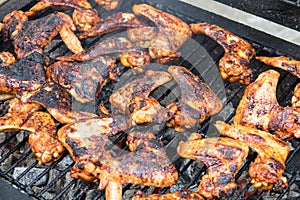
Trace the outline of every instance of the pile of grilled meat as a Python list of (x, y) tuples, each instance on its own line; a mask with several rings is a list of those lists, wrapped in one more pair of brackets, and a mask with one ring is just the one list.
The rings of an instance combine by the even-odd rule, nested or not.
[[(42, 0), (27, 11), (16, 10), (6, 15), (0, 24), (1, 42), (11, 42), (15, 52), (0, 52), (0, 100), (9, 100), (8, 112), (0, 118), (0, 131), (25, 130), (30, 131), (29, 144), (40, 165), (58, 159), (65, 150), (69, 152), (75, 163), (70, 172), (71, 177), (95, 182), (99, 181), (99, 190), (106, 189), (106, 199), (122, 199), (122, 184), (138, 184), (157, 187), (169, 187), (176, 183), (178, 176), (177, 169), (168, 158), (162, 142), (157, 139), (155, 133), (134, 131), (127, 134), (126, 143), (129, 150), (117, 157), (113, 156), (106, 147), (111, 144), (110, 138), (136, 125), (154, 124), (164, 124), (178, 132), (188, 131), (222, 110), (223, 103), (209, 86), (199, 77), (183, 66), (167, 64), (181, 57), (177, 50), (194, 34), (205, 34), (224, 48), (224, 55), (219, 62), (220, 75), (226, 81), (247, 85), (231, 125), (218, 120), (214, 125), (223, 137), (203, 137), (197, 133), (192, 133), (188, 139), (179, 143), (177, 151), (181, 157), (203, 162), (207, 168), (207, 173), (202, 178), (197, 191), (183, 190), (172, 193), (146, 195), (139, 190), (132, 199), (206, 199), (218, 198), (232, 194), (237, 187), (235, 176), (245, 160), (250, 149), (258, 153), (248, 172), (254, 187), (266, 190), (288, 186), (287, 180), (284, 176), (285, 162), (290, 150), (286, 140), (300, 137), (300, 83), (295, 89), (290, 107), (281, 107), (276, 100), (276, 88), (280, 73), (271, 69), (260, 74), (256, 80), (251, 82), (252, 71), (249, 65), (251, 59), (257, 59), (267, 64), (287, 71), (300, 78), (300, 62), (284, 57), (255, 57), (255, 50), (248, 42), (219, 26), (206, 23), (188, 24), (177, 17), (145, 4), (134, 5), (130, 13), (119, 12), (101, 20), (96, 10), (92, 8), (87, 0)], [(120, 64), (139, 76), (118, 88), (109, 96), (110, 110), (101, 102), (96, 113), (72, 110), (73, 99), (83, 104), (94, 101), (101, 92), (107, 83), (117, 81), (120, 73)], [(153, 90), (174, 79), (180, 91), (180, 99), (165, 106), (150, 95)], [(63, 56), (52, 58), (43, 53), (44, 49), (58, 34), (70, 51)], [(86, 49), (82, 48), (82, 42), (88, 38), (101, 36), (118, 30), (126, 30), (126, 35), (101, 39), (92, 46)], [(105, 10), (113, 10), (121, 4), (121, 0), (96, 0)], [(39, 12), (50, 8), (59, 10), (42, 17), (34, 18)], [(164, 65), (157, 70), (149, 70), (148, 66), (152, 62)], [(73, 10), (72, 15), (66, 14), (64, 10)], [(148, 21), (152, 22), (156, 26), (151, 26)]]

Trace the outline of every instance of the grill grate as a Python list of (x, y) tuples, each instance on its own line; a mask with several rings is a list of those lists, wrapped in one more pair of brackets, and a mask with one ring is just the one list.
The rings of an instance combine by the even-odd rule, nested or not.
[(282, 0), (282, 1), (290, 4), (295, 5), (299, 7), (300, 7), (300, 0)]
[[(58, 160), (49, 164), (39, 166), (27, 143), (28, 133), (23, 131), (22, 132), (0, 133), (0, 177), (5, 178), (21, 190), (38, 199), (44, 200), (51, 199), (104, 199), (104, 192), (97, 190), (97, 184), (69, 178), (69, 169), (74, 164), (67, 152)], [(221, 119), (227, 122), (231, 122), (236, 108), (246, 86), (234, 83), (224, 83), (225, 91), (214, 84), (218, 80), (219, 75), (206, 79), (215, 69), (215, 65), (222, 56), (224, 50), (208, 37), (197, 35), (192, 38), (202, 46), (194, 47), (176, 64), (185, 66), (193, 72), (200, 75), (215, 91), (224, 103), (224, 108), (220, 113), (202, 124), (196, 131), (208, 135), (215, 134), (216, 130), (209, 125), (216, 119)], [(119, 11), (128, 11), (135, 2), (141, 3), (145, 2), (158, 8), (164, 10), (181, 18), (188, 23), (203, 21), (215, 23), (244, 37), (254, 46), (258, 55), (274, 56), (279, 55), (286, 55), (297, 58), (298, 54), (293, 52), (300, 52), (298, 46), (296, 51), (292, 51), (295, 47), (278, 49), (276, 45), (285, 45), (283, 41), (272, 37), (272, 41), (276, 44), (274, 48), (271, 44), (264, 43), (264, 38), (270, 38), (254, 30), (253, 35), (247, 34), (249, 28), (238, 24), (202, 10), (176, 1), (173, 6), (154, 0), (145, 0), (125, 1)], [(149, 131), (157, 132), (157, 137), (162, 140), (166, 147), (167, 152), (179, 171), (180, 177), (177, 184), (169, 188), (164, 188), (158, 191), (153, 187), (126, 185), (123, 189), (124, 199), (128, 199), (138, 189), (146, 193), (158, 192), (163, 193), (185, 188), (195, 190), (206, 170), (203, 164), (190, 160), (182, 159), (174, 153), (176, 146), (189, 133), (177, 134), (171, 129), (157, 125), (146, 127)], [(240, 190), (235, 193), (233, 199), (246, 199), (251, 195), (255, 195), (258, 199), (271, 198), (279, 200), (284, 199), (292, 199), (291, 193), (295, 191), (295, 187), (300, 188), (299, 162), (297, 160), (300, 154), (300, 140), (293, 140), (289, 143), (294, 149), (289, 156), (286, 164), (287, 166), (285, 174), (288, 178), (289, 186), (282, 191), (276, 191), (266, 192), (252, 189), (247, 172), (256, 155), (255, 153), (251, 152), (237, 176), (237, 181), (241, 186)], [(299, 80), (286, 72), (279, 70), (281, 74), (278, 86), (278, 100), (282, 106), (289, 105), (293, 90)], [(171, 93), (177, 86), (173, 81), (168, 87), (163, 87), (151, 94), (163, 102), (167, 102), (169, 98), (178, 98)], [(52, 58), (69, 52), (60, 40), (56, 38), (45, 50)], [(262, 72), (270, 68), (253, 59), (251, 66), (254, 72), (253, 80)], [(126, 135), (125, 131), (114, 138), (113, 145), (122, 142)], [(89, 1), (105, 17), (111, 12), (105, 12), (93, 1)], [(86, 40), (83, 45), (87, 47), (100, 40), (96, 38)], [(110, 84), (103, 92), (103, 96), (109, 94), (114, 84)], [(37, 1), (26, 1), (27, 5), (22, 7), (25, 11)], [(192, 44), (189, 40), (182, 48), (182, 53), (186, 47), (191, 49)], [(0, 111), (5, 110), (8, 102), (2, 102)], [(3, 45), (0, 50), (11, 50), (11, 46)], [(299, 0), (296, 0), (294, 4), (299, 6)], [(115, 154), (121, 155), (126, 149)], [(289, 52), (282, 52), (287, 49), (293, 49)], [(261, 40), (252, 36), (257, 34)], [(200, 68), (194, 66), (205, 66)], [(114, 150), (112, 145), (110, 149)]]

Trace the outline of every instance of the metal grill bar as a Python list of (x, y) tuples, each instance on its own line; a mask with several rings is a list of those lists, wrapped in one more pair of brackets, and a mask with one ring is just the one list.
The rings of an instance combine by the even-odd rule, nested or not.
[(300, 7), (300, 0), (282, 0), (282, 1), (290, 4), (295, 5), (299, 7)]

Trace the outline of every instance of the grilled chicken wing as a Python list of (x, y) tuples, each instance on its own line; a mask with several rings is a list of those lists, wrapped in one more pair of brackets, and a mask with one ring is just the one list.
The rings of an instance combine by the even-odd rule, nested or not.
[(68, 15), (61, 12), (53, 13), (41, 18), (35, 20), (29, 21), (27, 16), (24, 12), (20, 11), (13, 11), (13, 12), (5, 16), (3, 20), (4, 24), (4, 31), (6, 38), (11, 39), (16, 53), (19, 60), (35, 51), (42, 53), (44, 48), (55, 36), (59, 34), (67, 46), (72, 52), (77, 53), (83, 51), (83, 49), (80, 42), (76, 36), (73, 32), (76, 28), (72, 20)]
[(298, 83), (295, 88), (294, 90), (294, 94), (292, 98), (292, 107), (296, 108), (300, 108), (300, 83)]
[(190, 24), (192, 31), (196, 34), (204, 34), (208, 36), (219, 44), (223, 47), (225, 52), (224, 57), (220, 59), (219, 64), (220, 72), (223, 79), (232, 82), (238, 82), (244, 84), (250, 84), (250, 79), (252, 75), (252, 71), (249, 67), (249, 63), (251, 59), (255, 54), (255, 49), (247, 42), (241, 38), (226, 30), (216, 25), (212, 25), (207, 23), (200, 23), (196, 24)]
[(220, 121), (217, 121), (215, 125), (219, 132), (223, 135), (243, 141), (247, 145), (258, 153), (258, 155), (254, 162), (251, 166), (249, 170), (249, 174), (252, 179), (250, 183), (253, 183), (254, 187), (260, 188), (265, 190), (269, 190), (273, 188), (283, 187), (287, 187), (287, 179), (283, 175), (285, 168), (285, 162), (288, 155), (290, 151), (290, 148), (288, 144), (275, 136), (267, 132), (258, 130), (258, 129), (246, 126), (236, 125), (230, 125)]
[(125, 52), (121, 54), (120, 59), (121, 63), (126, 67), (128, 67), (132, 69), (134, 73), (140, 73), (144, 72), (147, 66), (150, 62), (150, 55), (146, 52), (141, 50), (137, 50), (135, 51)]
[(74, 178), (80, 178), (89, 181), (93, 181), (100, 180), (99, 189), (106, 189), (106, 199), (111, 199), (115, 200), (122, 199), (122, 184), (140, 184), (159, 187), (167, 187), (175, 183), (178, 177), (176, 169), (168, 159), (161, 143), (156, 140), (154, 135), (150, 133), (129, 133), (127, 143), (131, 152), (126, 153), (121, 156), (114, 158), (111, 155), (105, 148), (105, 144), (110, 143), (107, 135), (111, 134), (111, 130), (124, 130), (129, 125), (121, 127), (119, 123), (113, 122), (112, 118), (105, 118), (101, 119), (92, 119), (66, 126), (60, 129), (58, 134), (59, 138), (70, 153), (75, 162), (74, 166), (71, 170), (71, 176)]
[(283, 139), (291, 138), (293, 136), (300, 138), (300, 113), (297, 108), (289, 107), (282, 107), (278, 104), (276, 96), (276, 89), (278, 81), (280, 74), (273, 70), (268, 70), (268, 71), (261, 73), (255, 81), (247, 86), (245, 90), (242, 98), (237, 108), (236, 113), (234, 119), (235, 124), (251, 126), (255, 127), (262, 130), (267, 131), (273, 132)]
[(24, 103), (31, 103), (38, 104), (42, 106), (47, 109), (50, 114), (59, 122), (63, 124), (73, 123), (79, 120), (87, 119), (91, 118), (98, 117), (98, 116), (92, 113), (84, 112), (73, 110), (72, 105), (72, 99), (68, 92), (57, 84), (51, 83), (50, 84), (46, 84), (42, 87), (34, 91), (24, 92), (20, 95)]
[(16, 60), (13, 54), (9, 52), (0, 52), (0, 67), (8, 66), (13, 64), (17, 61)]
[(11, 100), (10, 99), (8, 112), (2, 117), (0, 117), (0, 131), (6, 131), (25, 130), (30, 132), (29, 137), (29, 145), (36, 157), (39, 163), (40, 164), (52, 161), (56, 159), (60, 156), (64, 149), (61, 143), (58, 141), (56, 133), (57, 131), (55, 123), (50, 114), (44, 112), (40, 112), (41, 106), (37, 104), (24, 103), (22, 99), (17, 97)]
[(95, 0), (98, 4), (102, 6), (105, 10), (113, 10), (120, 6), (122, 4), (123, 0)]
[(99, 57), (93, 60), (84, 62), (68, 62), (60, 61), (55, 63), (47, 68), (47, 77), (52, 81), (60, 85), (66, 89), (76, 100), (82, 103), (86, 103), (94, 100), (96, 96), (100, 93), (103, 88), (109, 80), (115, 80), (118, 72), (118, 69), (113, 60), (108, 57)]
[(217, 198), (223, 197), (227, 195), (232, 195), (237, 186), (235, 182), (235, 176), (246, 158), (248, 154), (248, 149), (247, 145), (243, 142), (236, 140), (228, 138), (217, 137), (213, 138), (201, 138), (201, 135), (196, 133), (192, 133), (187, 142), (180, 142), (177, 149), (178, 154), (182, 157), (202, 162), (207, 166), (208, 170), (208, 174), (203, 176), (198, 188), (198, 193), (208, 199)]
[(165, 119), (164, 115), (165, 111), (164, 109), (157, 100), (153, 98), (149, 98), (149, 94), (155, 89), (163, 84), (168, 82), (172, 79), (170, 75), (166, 72), (160, 71), (146, 71), (145, 75), (130, 82), (113, 92), (109, 100), (112, 106), (113, 106), (124, 114), (129, 114), (133, 124), (141, 124), (155, 122), (161, 123)]
[(164, 12), (149, 5), (145, 4), (140, 4), (138, 5), (134, 5), (132, 9), (135, 14), (143, 16), (155, 23), (159, 30), (157, 37), (152, 40), (149, 49), (149, 53), (151, 57), (160, 63), (166, 63), (180, 56), (176, 52), (182, 45), (186, 40), (186, 39), (192, 36), (192, 32), (189, 26), (184, 22), (180, 19), (168, 13)]
[(33, 6), (30, 10), (26, 12), (26, 15), (31, 16), (35, 14), (40, 11), (50, 7), (57, 7), (62, 8), (60, 7), (70, 8), (74, 9), (73, 15), (72, 17), (77, 28), (82, 31), (87, 31), (97, 23), (101, 20), (100, 19), (96, 10), (91, 7), (90, 3), (86, 0), (67, 0), (69, 1), (61, 0), (40, 0), (38, 3)]
[(101, 36), (107, 33), (112, 32), (118, 30), (132, 28), (138, 28), (143, 27), (146, 25), (139, 20), (137, 18), (134, 14), (130, 13), (119, 12), (113, 15), (112, 15), (105, 19), (97, 23), (94, 27), (87, 31), (79, 34), (78, 36), (81, 40), (82, 39), (89, 37)]
[(19, 92), (24, 90), (29, 91), (35, 90), (41, 87), (46, 82), (45, 77), (45, 70), (44, 68), (45, 64), (45, 60), (43, 56), (37, 52), (33, 52), (33, 53), (27, 56), (21, 60), (9, 66), (4, 67), (0, 67), (0, 91), (12, 94), (15, 94)]
[(123, 52), (134, 51), (141, 48), (136, 47), (127, 39), (123, 37), (119, 37), (121, 38), (110, 38), (106, 40), (102, 41), (99, 42), (87, 49), (82, 52), (76, 54), (58, 57), (57, 60), (74, 62), (72, 61), (86, 61), (91, 60), (104, 55), (108, 55), (119, 54)]
[(200, 194), (187, 190), (181, 190), (181, 191), (164, 194), (156, 194), (146, 195), (139, 191), (133, 196), (132, 200), (204, 200), (204, 199)]
[(287, 57), (281, 56), (277, 57), (273, 57), (257, 56), (256, 59), (261, 60), (259, 61), (263, 62), (268, 65), (273, 66), (273, 67), (282, 69), (290, 73), (299, 78), (300, 78), (300, 61), (294, 60)]
[(182, 131), (186, 128), (190, 128), (195, 125), (201, 123), (211, 116), (217, 113), (222, 109), (223, 105), (221, 101), (207, 84), (200, 79), (200, 78), (193, 74), (185, 68), (180, 66), (169, 66), (168, 71), (173, 77), (177, 83), (181, 93), (181, 97), (179, 102), (173, 102), (167, 105), (168, 115), (170, 118), (166, 125), (171, 126), (177, 131)]

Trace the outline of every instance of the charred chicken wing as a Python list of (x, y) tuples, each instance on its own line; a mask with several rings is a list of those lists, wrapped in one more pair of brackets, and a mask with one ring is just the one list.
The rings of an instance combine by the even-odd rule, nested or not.
[(235, 125), (230, 125), (220, 121), (217, 121), (215, 125), (219, 132), (223, 135), (242, 141), (247, 145), (258, 153), (258, 155), (254, 162), (251, 166), (249, 170), (249, 174), (252, 179), (251, 182), (256, 188), (260, 188), (264, 190), (269, 190), (273, 188), (283, 187), (287, 187), (287, 179), (283, 175), (285, 168), (285, 162), (288, 155), (290, 151), (290, 148), (288, 144), (275, 136), (267, 132), (259, 130), (255, 128), (247, 126)]
[(235, 176), (246, 158), (248, 154), (248, 149), (247, 145), (243, 142), (236, 140), (228, 138), (217, 137), (211, 138), (201, 138), (201, 135), (196, 133), (192, 133), (187, 142), (180, 142), (177, 149), (178, 154), (182, 157), (202, 162), (207, 166), (208, 170), (208, 174), (204, 175), (202, 179), (198, 188), (198, 193), (208, 199), (225, 197), (223, 196), (227, 195), (232, 195), (237, 186), (235, 182)]
[(165, 83), (169, 82), (172, 78), (170, 74), (166, 72), (160, 71), (150, 71), (146, 71), (145, 75), (130, 82), (113, 92), (109, 100), (112, 106), (122, 112), (121, 113), (130, 115), (133, 124), (141, 124), (155, 122), (159, 123), (166, 119), (164, 115), (165, 111), (164, 109), (157, 100), (153, 98), (149, 98), (150, 93), (155, 89)]
[(199, 194), (198, 193), (187, 190), (181, 190), (181, 191), (164, 194), (156, 194), (146, 195), (139, 191), (133, 196), (132, 200), (204, 200), (204, 198)]
[(82, 62), (68, 62), (60, 61), (55, 63), (47, 68), (47, 77), (52, 81), (60, 85), (66, 89), (76, 100), (82, 103), (86, 103), (94, 100), (96, 96), (100, 93), (102, 89), (106, 84), (110, 80), (115, 80), (118, 72), (118, 69), (113, 60), (107, 57), (100, 57), (90, 61)]
[(138, 28), (146, 26), (139, 20), (137, 18), (134, 14), (130, 13), (119, 12), (97, 23), (94, 27), (89, 30), (78, 35), (79, 38), (82, 39), (89, 37), (101, 36), (107, 33), (112, 32), (118, 30), (132, 28)]
[(21, 60), (11, 65), (3, 67), (0, 67), (0, 91), (5, 92), (11, 94), (15, 94), (19, 92), (24, 90), (29, 91), (35, 90), (41, 87), (46, 82), (44, 65), (45, 67), (45, 60), (43, 56), (37, 52), (33, 52), (33, 53), (25, 57)]
[(208, 36), (219, 44), (223, 47), (225, 52), (224, 57), (220, 59), (219, 64), (220, 72), (223, 79), (232, 82), (239, 82), (243, 84), (250, 84), (250, 79), (252, 75), (252, 71), (249, 67), (249, 63), (251, 59), (255, 54), (255, 49), (247, 42), (241, 38), (226, 30), (216, 25), (212, 25), (207, 23), (200, 23), (196, 24), (190, 24), (192, 31), (196, 34), (204, 34)]
[(155, 23), (159, 30), (158, 35), (152, 40), (149, 49), (149, 55), (159, 63), (165, 63), (179, 57), (178, 53), (175, 52), (182, 46), (186, 39), (192, 36), (192, 32), (189, 26), (184, 22), (180, 19), (168, 13), (164, 12), (149, 5), (145, 4), (140, 4), (138, 5), (134, 5), (132, 9), (135, 14), (144, 16), (151, 21)]
[(294, 136), (298, 138), (300, 137), (300, 113), (297, 108), (289, 107), (282, 107), (278, 104), (276, 96), (276, 89), (278, 81), (280, 74), (273, 70), (268, 70), (268, 71), (261, 73), (255, 81), (247, 86), (245, 90), (242, 98), (237, 108), (236, 113), (234, 119), (235, 124), (251, 126), (266, 131), (273, 132), (283, 139), (290, 138)]
[(40, 11), (50, 7), (57, 7), (61, 8), (61, 7), (74, 9), (73, 15), (72, 17), (77, 28), (81, 31), (86, 31), (93, 27), (96, 23), (100, 21), (100, 19), (96, 10), (91, 7), (90, 3), (86, 0), (67, 0), (69, 1), (61, 0), (40, 0), (38, 3), (33, 6), (30, 10), (26, 12), (26, 15), (31, 16), (35, 14)]
[(299, 78), (300, 78), (300, 61), (294, 60), (290, 58), (282, 56), (277, 57), (273, 57), (257, 56), (256, 59), (261, 60), (259, 61), (263, 62), (268, 65), (273, 66), (273, 67), (282, 69), (290, 73)]
[(73, 32), (76, 28), (71, 18), (66, 14), (61, 12), (53, 13), (41, 18), (32, 21), (28, 21), (28, 16), (22, 11), (14, 11), (4, 17), (3, 21), (5, 25), (3, 30), (6, 38), (11, 39), (16, 53), (19, 60), (35, 51), (42, 53), (44, 48), (53, 38), (59, 34), (67, 46), (72, 52), (77, 53), (84, 51), (79, 40)]
[(171, 126), (177, 131), (182, 131), (186, 128), (190, 128), (195, 125), (201, 123), (211, 116), (217, 113), (222, 109), (223, 105), (221, 101), (208, 85), (198, 77), (190, 72), (186, 68), (179, 66), (170, 66), (168, 71), (173, 77), (177, 83), (181, 93), (181, 97), (179, 102), (172, 102), (167, 106), (168, 114), (170, 118), (166, 125)]

